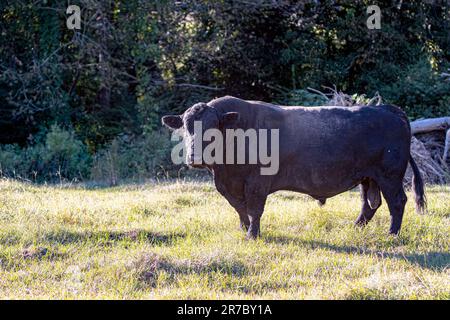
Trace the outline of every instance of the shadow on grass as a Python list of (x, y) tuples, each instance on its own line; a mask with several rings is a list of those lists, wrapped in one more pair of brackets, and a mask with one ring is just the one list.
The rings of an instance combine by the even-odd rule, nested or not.
[(62, 261), (71, 255), (67, 252), (62, 252), (58, 251), (58, 248), (50, 246), (46, 247), (37, 247), (31, 246), (25, 248), (14, 250), (12, 254), (7, 254), (0, 252), (0, 269), (7, 271), (16, 270), (20, 270), (27, 267), (31, 263), (38, 261), (45, 261), (49, 262)]
[(382, 258), (392, 258), (401, 260), (405, 260), (410, 263), (418, 265), (421, 267), (437, 271), (443, 271), (450, 267), (450, 252), (439, 252), (433, 251), (422, 254), (418, 253), (410, 253), (406, 254), (400, 253), (391, 253), (349, 245), (335, 245), (320, 241), (312, 240), (308, 241), (292, 237), (280, 236), (264, 236), (263, 241), (270, 243), (287, 244), (291, 243), (308, 248), (313, 249), (319, 248), (334, 251), (340, 253), (345, 253), (363, 255), (375, 255)]
[(144, 242), (156, 245), (172, 245), (177, 239), (184, 238), (186, 234), (178, 233), (173, 233), (163, 234), (165, 233), (152, 232), (142, 229), (136, 229), (138, 230), (122, 231), (97, 231), (93, 232), (89, 231), (77, 232), (65, 230), (47, 233), (41, 239), (46, 242), (53, 243), (66, 244), (86, 242), (101, 244), (113, 244), (116, 242)]
[(195, 275), (207, 274), (211, 281), (217, 281), (217, 274), (225, 274), (234, 277), (243, 277), (249, 273), (248, 267), (240, 261), (222, 257), (208, 257), (189, 259), (176, 259), (172, 257), (165, 257), (154, 253), (150, 253), (142, 256), (135, 262), (133, 267), (138, 273), (138, 277), (141, 282), (151, 286), (155, 287), (162, 272), (165, 273), (164, 281), (174, 282), (178, 281), (180, 275), (186, 275), (197, 274)]

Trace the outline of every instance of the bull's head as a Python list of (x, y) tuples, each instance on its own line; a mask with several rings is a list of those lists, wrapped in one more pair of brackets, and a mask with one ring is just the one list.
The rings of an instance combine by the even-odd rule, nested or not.
[[(224, 126), (231, 125), (239, 119), (239, 113), (235, 112), (229, 112), (223, 113), (212, 107), (211, 107), (204, 103), (198, 103), (189, 108), (181, 115), (170, 115), (162, 117), (162, 123), (171, 130), (183, 129), (184, 138), (186, 150), (186, 163), (192, 167), (204, 167), (203, 157), (201, 155), (207, 144), (203, 140), (204, 132), (210, 129), (217, 129), (222, 130)], [(195, 130), (196, 126), (202, 130)]]

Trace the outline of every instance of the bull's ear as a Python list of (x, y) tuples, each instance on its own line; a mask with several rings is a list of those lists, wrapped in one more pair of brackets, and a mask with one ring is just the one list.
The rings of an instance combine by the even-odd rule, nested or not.
[(167, 127), (170, 129), (174, 129), (173, 130), (181, 128), (183, 124), (181, 117), (182, 116), (176, 115), (169, 115), (167, 116), (163, 116), (162, 119), (162, 123)]
[(236, 123), (239, 119), (240, 116), (238, 112), (227, 112), (222, 115), (222, 117), (221, 121), (223, 125), (232, 125)]

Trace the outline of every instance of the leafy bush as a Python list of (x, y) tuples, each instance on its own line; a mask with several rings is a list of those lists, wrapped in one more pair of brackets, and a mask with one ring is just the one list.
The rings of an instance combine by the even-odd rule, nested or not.
[(135, 136), (120, 135), (114, 139), (102, 149), (92, 156), (88, 152), (87, 147), (75, 137), (74, 133), (54, 125), (40, 140), (39, 136), (33, 145), (23, 148), (17, 145), (0, 145), (0, 176), (3, 176), (36, 182), (86, 181), (92, 180), (96, 183), (107, 183), (111, 185), (126, 181), (138, 182), (154, 178), (167, 178), (173, 176), (187, 175), (194, 176), (204, 176), (203, 172), (198, 170), (184, 174), (185, 165), (174, 165), (170, 157), (172, 148), (175, 143), (171, 141), (167, 131), (154, 131), (147, 134)]
[(46, 181), (50, 182), (68, 180), (81, 180), (89, 177), (89, 171), (91, 159), (84, 144), (76, 138), (73, 132), (66, 130), (54, 125), (46, 135), (44, 143), (39, 143), (23, 148), (16, 145), (5, 145), (0, 147), (0, 166), (1, 174), (5, 176), (40, 182)]
[(169, 173), (180, 169), (182, 167), (173, 165), (170, 158), (171, 150), (173, 144), (170, 140), (168, 134), (156, 131), (136, 137), (130, 137), (125, 135), (117, 137), (107, 146), (96, 154), (92, 168), (92, 179), (98, 182), (105, 182), (114, 185), (123, 180), (132, 181), (141, 181), (155, 177), (166, 177)]
[(43, 166), (43, 174), (52, 175), (56, 175), (63, 178), (70, 179), (84, 178), (88, 177), (90, 164), (91, 159), (84, 144), (75, 137), (73, 132), (64, 130), (55, 125), (54, 125), (46, 136), (45, 146), (42, 154)]
[(286, 93), (283, 93), (278, 96), (276, 100), (278, 104), (289, 106), (318, 106), (325, 105), (328, 100), (324, 97), (315, 93), (311, 93), (306, 90), (293, 90)]
[(399, 76), (397, 81), (386, 84), (379, 89), (381, 95), (386, 101), (398, 105), (404, 109), (411, 118), (445, 116), (450, 115), (450, 81), (445, 81), (437, 72), (432, 69), (429, 61), (425, 60), (420, 60), (402, 72)]
[(15, 177), (21, 178), (24, 173), (28, 177), (28, 169), (30, 165), (30, 162), (27, 155), (26, 149), (22, 150), (19, 146), (15, 145), (4, 145), (0, 147), (0, 175), (4, 176)]

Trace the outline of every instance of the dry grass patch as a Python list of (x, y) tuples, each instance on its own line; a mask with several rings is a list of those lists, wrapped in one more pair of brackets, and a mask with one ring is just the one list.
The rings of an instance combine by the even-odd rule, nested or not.
[(180, 182), (125, 186), (112, 188), (88, 189), (80, 187), (38, 186), (3, 180), (0, 184), (0, 298), (116, 299), (215, 299), (311, 299), (450, 299), (450, 188), (446, 186), (427, 187), (429, 215), (417, 215), (410, 200), (407, 205), (402, 232), (399, 237), (388, 236), (389, 214), (384, 203), (366, 229), (354, 228), (353, 223), (359, 212), (359, 193), (349, 192), (328, 200), (323, 208), (307, 196), (290, 192), (282, 192), (270, 195), (262, 222), (262, 238), (247, 242), (238, 227), (238, 216), (210, 183)]

